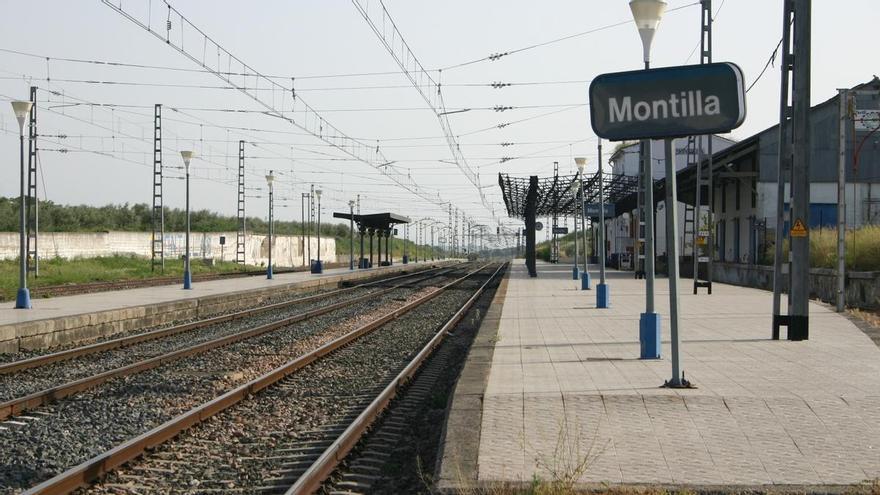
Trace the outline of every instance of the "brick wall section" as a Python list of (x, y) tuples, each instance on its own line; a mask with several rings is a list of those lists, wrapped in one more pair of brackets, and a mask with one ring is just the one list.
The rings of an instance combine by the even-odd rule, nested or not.
[[(123, 332), (171, 323), (175, 321), (212, 316), (223, 312), (240, 310), (261, 305), (269, 298), (300, 293), (322, 288), (327, 289), (337, 288), (342, 281), (365, 279), (381, 274), (388, 275), (417, 271), (430, 267), (425, 265), (406, 267), (399, 265), (364, 272), (358, 271), (294, 282), (269, 288), (228, 293), (197, 298), (130, 307), (93, 313), (68, 316), (0, 326), (0, 353), (13, 353), (23, 350), (45, 349), (62, 345), (84, 343)], [(434, 265), (444, 265), (452, 262), (438, 262)]]

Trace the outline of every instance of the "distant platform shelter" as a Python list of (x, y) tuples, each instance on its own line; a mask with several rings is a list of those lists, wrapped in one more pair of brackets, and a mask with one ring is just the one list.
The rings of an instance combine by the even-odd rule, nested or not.
[[(374, 237), (377, 237), (377, 248), (379, 266), (389, 266), (394, 262), (391, 253), (391, 240), (395, 234), (394, 225), (410, 223), (410, 218), (393, 213), (357, 214), (334, 212), (333, 217), (352, 221), (356, 224), (359, 235), (359, 268), (369, 268), (373, 266), (374, 256)], [(365, 258), (364, 245), (366, 236), (369, 236), (369, 258)], [(385, 260), (382, 260), (383, 247), (382, 242), (383, 236), (385, 240)]]
[(525, 254), (527, 268), (531, 277), (537, 277), (536, 262), (536, 242), (535, 238), (536, 218), (540, 216), (580, 215), (579, 199), (585, 203), (598, 203), (600, 187), (604, 194), (604, 201), (608, 204), (613, 204), (637, 191), (638, 178), (606, 173), (600, 177), (597, 171), (591, 175), (584, 176), (582, 183), (576, 175), (541, 177), (536, 176), (524, 177), (513, 177), (508, 174), (498, 174), (498, 182), (508, 214), (511, 218), (520, 218), (524, 220), (525, 226), (526, 249)]

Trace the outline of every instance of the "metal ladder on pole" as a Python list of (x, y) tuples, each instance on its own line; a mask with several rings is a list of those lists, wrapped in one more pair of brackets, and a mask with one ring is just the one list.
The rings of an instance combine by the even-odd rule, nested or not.
[[(635, 220), (635, 227), (633, 247), (633, 264), (635, 279), (643, 279), (646, 277), (645, 264), (645, 217), (646, 211), (645, 207), (646, 185), (650, 182), (645, 177), (643, 173), (644, 169), (642, 161), (640, 159), (637, 187), (637, 204)], [(642, 145), (640, 141), (640, 150)], [(642, 152), (639, 156), (643, 156)]]
[(39, 228), (39, 209), (37, 193), (37, 115), (36, 95), (37, 88), (33, 85), (30, 89), (30, 100), (32, 104), (29, 117), (29, 137), (28, 170), (27, 217), (27, 228), (26, 251), (27, 255), (26, 266), (28, 272), (33, 272), (35, 278), (39, 276), (39, 263), (37, 247)]
[(161, 104), (155, 104), (154, 109), (154, 159), (153, 170), (152, 203), (151, 271), (155, 271), (157, 264), (164, 273), (164, 221), (163, 188), (162, 151)]
[[(695, 204), (691, 209), (692, 221), (690, 233), (690, 238), (693, 251), (693, 294), (697, 294), (699, 288), (707, 288), (708, 295), (712, 293), (712, 283), (710, 275), (710, 267), (712, 254), (711, 237), (711, 209), (710, 204), (711, 192), (711, 175), (705, 177), (703, 173), (701, 136), (690, 136), (688, 140), (688, 165), (696, 167), (696, 180)], [(706, 206), (705, 217), (703, 212)], [(687, 211), (685, 222), (687, 223)], [(684, 234), (687, 238), (688, 232)]]
[(558, 209), (559, 199), (557, 189), (559, 185), (558, 180), (558, 162), (554, 162), (554, 185), (553, 189), (554, 193), (554, 205), (552, 213), (551, 248), (550, 263), (559, 263), (559, 240), (557, 232), (558, 222)]
[[(703, 136), (691, 136), (688, 140), (688, 160), (696, 165), (696, 186), (692, 236), (693, 258), (693, 294), (697, 294), (699, 288), (707, 288), (707, 294), (712, 295), (713, 263), (715, 247), (713, 230), (714, 226), (713, 142), (714, 135), (705, 136), (707, 169), (704, 177), (703, 172)], [(701, 24), (700, 65), (712, 63), (712, 27), (711, 0), (701, 0)], [(706, 277), (700, 276), (702, 266)], [(705, 205), (706, 209), (705, 217), (702, 209)]]
[(239, 143), (238, 162), (238, 182), (237, 205), (237, 222), (236, 249), (236, 255), (235, 262), (238, 264), (246, 264), (246, 232), (245, 199), (245, 172), (244, 168), (245, 164), (244, 141), (240, 139)]

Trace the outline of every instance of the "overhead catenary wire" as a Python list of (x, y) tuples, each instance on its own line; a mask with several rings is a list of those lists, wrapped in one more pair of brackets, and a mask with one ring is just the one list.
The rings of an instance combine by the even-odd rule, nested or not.
[[(183, 46), (176, 35), (173, 40), (168, 33), (161, 33), (152, 29), (149, 19), (153, 12), (147, 12), (147, 17), (143, 19), (143, 12), (136, 13), (106, 0), (101, 0), (105, 5), (142, 28), (200, 66), (229, 84), (238, 87), (240, 91), (280, 119), (330, 144), (334, 145), (341, 151), (378, 170), (397, 184), (428, 203), (446, 203), (438, 194), (429, 192), (399, 172), (396, 167), (380, 167), (384, 164), (391, 164), (379, 149), (351, 137), (332, 125), (320, 114), (313, 110), (297, 121), (285, 114), (285, 110), (277, 108), (273, 91), (271, 101), (265, 100), (256, 92), (249, 92), (249, 87), (259, 87), (261, 82), (279, 88), (282, 102), (290, 95), (290, 104), (311, 110), (311, 106), (295, 95), (284, 91), (284, 87), (257, 71), (227, 50), (166, 1), (164, 4), (168, 11), (169, 21), (172, 15), (181, 32), (180, 41), (184, 31), (188, 30), (203, 43), (196, 41), (194, 45), (203, 47), (201, 54), (193, 52)], [(232, 71), (233, 63), (237, 71), (247, 75), (241, 77), (241, 82), (223, 73)], [(247, 81), (248, 77), (253, 78), (252, 83)], [(186, 47), (192, 47), (192, 40)], [(226, 64), (226, 69), (221, 65)]]
[[(1, 52), (50, 61), (94, 65), (112, 67), (119, 67), (168, 71), (190, 73), (214, 74), (214, 72), (204, 69), (186, 68), (182, 67), (114, 61), (50, 56), (5, 48), (0, 48)], [(298, 75), (263, 75), (267, 78), (288, 81), (292, 79), (317, 79), (378, 76), (401, 75), (402, 71), (384, 71), (380, 72), (363, 72), (357, 73)], [(250, 76), (254, 73), (227, 71), (222, 73), (228, 76)]]
[[(493, 218), (495, 208), (490, 204), (482, 189), (479, 172), (472, 169), (462, 151), (457, 137), (453, 131), (449, 119), (450, 112), (445, 103), (440, 77), (435, 81), (413, 52), (401, 33), (382, 0), (378, 0), (382, 16), (382, 29), (380, 30), (369, 10), (369, 0), (352, 0), (353, 4), (396, 62), (436, 116), (445, 137), (455, 164), (476, 189), (484, 208), (492, 213)], [(390, 40), (386, 33), (386, 23), (390, 23)], [(513, 107), (494, 107), (494, 111), (502, 111)], [(367, 6), (362, 5), (361, 1), (367, 1)], [(400, 47), (400, 53), (396, 50)]]
[[(107, 79), (76, 79), (52, 77), (49, 81), (57, 83), (117, 86), (146, 87), (184, 89), (239, 91), (235, 87), (227, 85), (194, 84), (178, 83), (163, 83), (139, 81), (127, 81)], [(503, 82), (499, 81), (489, 82), (443, 83), (443, 87), (476, 88), (489, 88), (502, 89), (508, 87), (583, 84), (590, 83), (591, 79), (583, 80), (531, 81), (523, 81)], [(326, 87), (296, 88), (296, 92), (345, 91), (355, 91), (401, 89), (410, 89), (411, 85), (368, 85), (364, 86), (344, 86)], [(0, 80), (21, 80), (25, 81), (42, 80), (48, 80), (44, 77), (24, 74), (13, 76), (0, 76)], [(272, 91), (272, 88), (253, 88), (252, 91)]]
[(780, 39), (764, 66), (758, 75), (746, 89), (747, 94), (757, 83), (762, 77), (767, 70), (772, 64), (775, 60), (778, 54), (778, 51), (782, 44), (783, 40), (784, 39)]
[[(444, 67), (440, 70), (450, 70), (488, 61), (496, 61), (507, 56), (566, 41), (587, 35), (611, 29), (632, 23), (632, 18), (601, 26), (584, 31), (568, 35), (543, 42), (501, 52), (497, 52), (480, 58)], [(667, 14), (679, 11), (695, 5), (700, 5), (699, 1), (666, 10)]]

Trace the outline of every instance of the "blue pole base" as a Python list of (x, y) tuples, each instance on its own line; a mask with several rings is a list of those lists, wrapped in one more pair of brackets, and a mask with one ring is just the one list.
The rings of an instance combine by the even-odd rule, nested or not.
[(596, 304), (597, 308), (610, 308), (610, 292), (608, 284), (601, 284), (601, 283), (596, 286), (597, 291), (596, 294)]
[(572, 278), (573, 280), (577, 280), (579, 275), (579, 271), (577, 266), (574, 266), (572, 269)]
[(192, 289), (192, 281), (191, 272), (189, 271), (185, 271), (184, 274), (183, 289), (187, 290)]
[(323, 273), (323, 262), (320, 260), (313, 260), (311, 267), (311, 273), (314, 274), (319, 274)]
[(16, 300), (15, 309), (31, 309), (32, 305), (28, 288), (19, 288), (17, 292)]
[(270, 263), (267, 267), (267, 279), (273, 279), (273, 271), (272, 266)]
[(365, 258), (361, 258), (359, 261), (359, 268), (361, 269), (365, 269), (369, 268), (369, 260)]
[(591, 278), (589, 272), (583, 272), (579, 275), (581, 275), (581, 290), (591, 290)]
[(409, 263), (409, 259), (408, 255), (404, 255), (402, 258), (402, 262), (403, 264), (407, 264)]
[(661, 356), (661, 319), (659, 314), (654, 312), (650, 313), (641, 313), (640, 317), (639, 326), (640, 354), (640, 359), (659, 359)]

